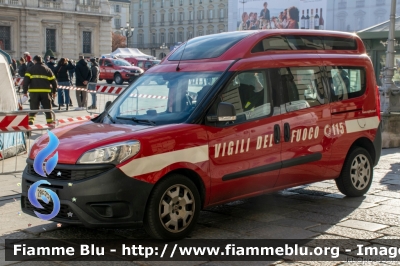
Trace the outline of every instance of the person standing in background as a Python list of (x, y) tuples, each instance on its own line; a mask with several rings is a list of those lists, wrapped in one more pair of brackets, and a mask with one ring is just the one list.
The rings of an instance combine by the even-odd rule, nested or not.
[(35, 64), (33, 63), (29, 52), (25, 52), (24, 54), (24, 58), (26, 62), (27, 66), (27, 69)]
[[(68, 73), (68, 67), (69, 67), (66, 59), (62, 57), (55, 68), (55, 72), (54, 73), (56, 77), (58, 85), (61, 86), (70, 86), (70, 83)], [(68, 104), (70, 100), (69, 90), (67, 89), (57, 88), (58, 96), (58, 105), (59, 103), (58, 110), (60, 110), (62, 106), (63, 108), (65, 102), (66, 108), (67, 111), (69, 108), (69, 104)]]
[(18, 71), (19, 76), (23, 78), (25, 75), (26, 69), (27, 71), (27, 66), (24, 58), (22, 56), (19, 60), (20, 64)]
[[(28, 98), (28, 91), (30, 95), (30, 110), (39, 110), (41, 104), (44, 109), (51, 109), (51, 100), (50, 93), (53, 93), (54, 97), (57, 86), (57, 83), (54, 75), (52, 71), (45, 65), (41, 56), (37, 55), (33, 59), (35, 64), (31, 67), (28, 68), (24, 78), (23, 87), (23, 95)], [(46, 112), (46, 123), (54, 123), (52, 116), (50, 112)], [(29, 113), (29, 125), (33, 125), (36, 113)]]
[(269, 21), (270, 19), (270, 12), (268, 8), (267, 9), (268, 3), (266, 2), (264, 2), (263, 7), (265, 7), (261, 10), (260, 15), (260, 19), (263, 19)]
[[(83, 55), (81, 55), (80, 54), (78, 63), (77, 63), (75, 68), (76, 82), (76, 87), (80, 88), (87, 89), (87, 86), (91, 78), (91, 71), (88, 66), (87, 62), (85, 60)], [(76, 93), (77, 100), (78, 104), (78, 107), (74, 110), (84, 110), (86, 106), (87, 102), (87, 91), (83, 91), (77, 90)]]
[[(91, 62), (91, 72), (92, 76), (89, 85), (88, 90), (92, 91), (96, 91), (96, 84), (97, 84), (100, 72), (100, 70), (97, 63), (95, 58), (91, 58), (90, 60)], [(96, 107), (97, 101), (97, 97), (95, 92), (91, 92), (93, 93), (90, 93), (92, 97), (92, 105), (88, 107), (89, 110), (93, 109), (97, 109), (97, 105)]]

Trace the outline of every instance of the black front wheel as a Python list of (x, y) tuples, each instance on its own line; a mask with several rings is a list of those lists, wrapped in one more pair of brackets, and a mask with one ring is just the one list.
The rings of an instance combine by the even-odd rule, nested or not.
[(176, 240), (184, 238), (193, 230), (198, 218), (201, 206), (199, 193), (197, 188), (191, 180), (185, 176), (178, 174), (172, 174), (159, 182), (154, 189), (149, 199), (144, 220), (144, 228), (149, 235), (157, 239), (172, 240)]
[(124, 80), (123, 80), (122, 76), (118, 73), (114, 75), (114, 80), (115, 84), (120, 85), (122, 85)]
[(107, 79), (106, 82), (108, 84), (112, 84), (113, 80), (111, 79)]
[(341, 174), (335, 181), (339, 191), (347, 196), (352, 197), (356, 197), (363, 196), (369, 189), (372, 183), (373, 175), (373, 165), (371, 157), (367, 150), (360, 147), (356, 147), (351, 149), (346, 158)]

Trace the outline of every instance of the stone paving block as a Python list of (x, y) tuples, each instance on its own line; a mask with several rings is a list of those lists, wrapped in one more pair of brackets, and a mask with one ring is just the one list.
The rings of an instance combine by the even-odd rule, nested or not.
[(334, 225), (329, 227), (328, 229), (326, 225), (323, 225), (315, 227), (309, 229), (315, 232), (320, 232), (325, 234), (329, 234), (341, 236), (356, 239), (375, 239), (383, 236), (383, 235), (379, 233), (362, 230), (350, 228)]
[(229, 217), (231, 218), (221, 221), (214, 221), (207, 224), (207, 226), (212, 227), (219, 228), (238, 233), (245, 234), (246, 232), (253, 231), (259, 228), (266, 226), (266, 223), (245, 219), (241, 219), (233, 217)]
[(368, 222), (356, 220), (347, 220), (336, 224), (339, 226), (347, 227), (352, 228), (364, 230), (368, 231), (372, 231), (372, 232), (380, 230), (389, 226), (385, 225), (383, 225), (381, 224)]
[(335, 216), (317, 213), (310, 212), (306, 211), (297, 211), (292, 213), (286, 214), (283, 216), (288, 217), (295, 219), (298, 219), (310, 221), (323, 224), (330, 224), (332, 225), (337, 223), (347, 218), (340, 218)]
[(385, 201), (379, 204), (382, 205), (388, 205), (396, 207), (400, 207), (400, 199), (392, 199)]
[(191, 239), (242, 239), (246, 237), (242, 234), (235, 232), (228, 231), (220, 228), (208, 227), (200, 225), (197, 225), (194, 231), (190, 234), (188, 238)]
[(31, 239), (36, 238), (38, 237), (32, 234), (21, 231), (11, 231), (6, 233), (0, 234), (0, 245), (5, 245), (5, 240), (8, 239)]
[(281, 219), (269, 222), (269, 224), (275, 224), (273, 225), (292, 227), (297, 227), (305, 229), (319, 225), (319, 223), (307, 221), (307, 220), (296, 219), (288, 218), (284, 218), (282, 219)]
[(400, 220), (398, 215), (390, 213), (378, 211), (374, 211), (370, 209), (364, 209), (362, 210), (356, 210), (347, 217), (347, 218), (352, 219), (378, 223), (383, 224), (396, 226), (400, 226)]
[(334, 187), (336, 190), (336, 185), (331, 183), (319, 182), (315, 182), (317, 183), (313, 183), (309, 184), (309, 187), (313, 187), (326, 188), (330, 188)]
[(371, 208), (370, 210), (373, 211), (385, 212), (395, 214), (400, 215), (400, 208), (398, 208), (388, 205), (379, 205), (379, 206)]
[(367, 202), (358, 201), (348, 200), (351, 198), (345, 197), (347, 198), (340, 199), (333, 201), (329, 202), (330, 204), (335, 205), (348, 207), (358, 209), (366, 209), (378, 206), (378, 204), (371, 203)]
[(381, 230), (378, 231), (378, 233), (381, 233), (386, 235), (399, 236), (400, 238), (400, 227), (396, 227), (398, 226), (394, 227), (391, 227), (385, 228)]
[(372, 242), (372, 243), (389, 246), (396, 246), (398, 249), (400, 245), (400, 236), (391, 236), (387, 235), (370, 241)]
[(397, 178), (386, 180), (382, 180), (382, 184), (387, 184), (396, 185), (400, 185), (400, 176), (395, 177)]
[[(278, 212), (270, 211), (272, 212), (264, 211), (253, 211), (249, 212), (244, 216), (246, 219), (258, 221), (263, 222), (269, 222), (281, 219), (285, 218), (284, 217), (282, 212), (282, 215), (277, 214), (275, 214), (280, 212)], [(235, 216), (235, 217), (240, 218), (242, 217)], [(294, 212), (294, 210), (290, 211), (293, 212)], [(288, 213), (287, 211), (286, 214)]]
[(201, 224), (209, 223), (210, 222), (215, 221), (219, 221), (224, 220), (229, 218), (229, 216), (228, 215), (215, 212), (211, 211), (201, 211), (199, 217), (198, 223)]
[(318, 235), (318, 233), (313, 232), (299, 228), (293, 227), (288, 227), (273, 225), (269, 225), (269, 224), (264, 227), (258, 228), (257, 229), (247, 233), (248, 237), (254, 239), (265, 239), (263, 238), (270, 239), (309, 239), (314, 237)]
[(345, 197), (345, 195), (337, 193), (333, 193), (324, 195), (326, 197), (336, 198), (340, 199)]
[(387, 197), (392, 198), (400, 199), (400, 190), (399, 192), (389, 191), (382, 191), (374, 193), (375, 195)]
[(54, 230), (49, 232), (45, 232), (41, 233), (42, 237), (62, 239), (123, 239), (123, 237), (115, 235), (112, 231), (106, 230), (90, 229), (88, 228), (71, 226), (64, 229), (58, 230)]
[(389, 200), (393, 199), (389, 197), (380, 196), (369, 194), (368, 194), (362, 197), (346, 197), (345, 199), (346, 201), (361, 202), (375, 203), (376, 204)]

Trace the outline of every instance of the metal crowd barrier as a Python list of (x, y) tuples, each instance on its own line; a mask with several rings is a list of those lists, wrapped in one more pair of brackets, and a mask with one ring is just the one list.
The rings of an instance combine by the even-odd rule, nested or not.
[[(58, 125), (54, 111), (47, 109), (42, 109), (40, 110), (30, 110), (6, 112), (0, 112), (0, 151), (1, 169), (0, 174), (9, 174), (23, 171), (26, 165), (26, 159), (28, 156), (34, 140), (46, 133), (46, 131), (54, 128)], [(40, 113), (43, 112), (50, 112), (54, 123), (48, 124), (44, 124), (28, 125), (28, 119), (29, 113)]]

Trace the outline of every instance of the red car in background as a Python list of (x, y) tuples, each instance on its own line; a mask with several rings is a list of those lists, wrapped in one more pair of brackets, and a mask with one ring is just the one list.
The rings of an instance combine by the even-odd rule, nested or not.
[(149, 58), (142, 58), (144, 57), (138, 58), (133, 57), (129, 58), (124, 58), (124, 60), (125, 60), (138, 67), (139, 67), (145, 71), (146, 71), (150, 68), (155, 65), (157, 65), (162, 61), (160, 60), (153, 60)]
[(134, 82), (134, 81), (145, 72), (141, 68), (134, 66), (129, 62), (123, 59), (104, 58), (99, 60), (100, 75), (99, 78), (101, 80), (105, 79), (108, 84), (112, 84), (113, 80), (117, 85), (122, 85), (124, 81), (128, 81), (130, 83)]

